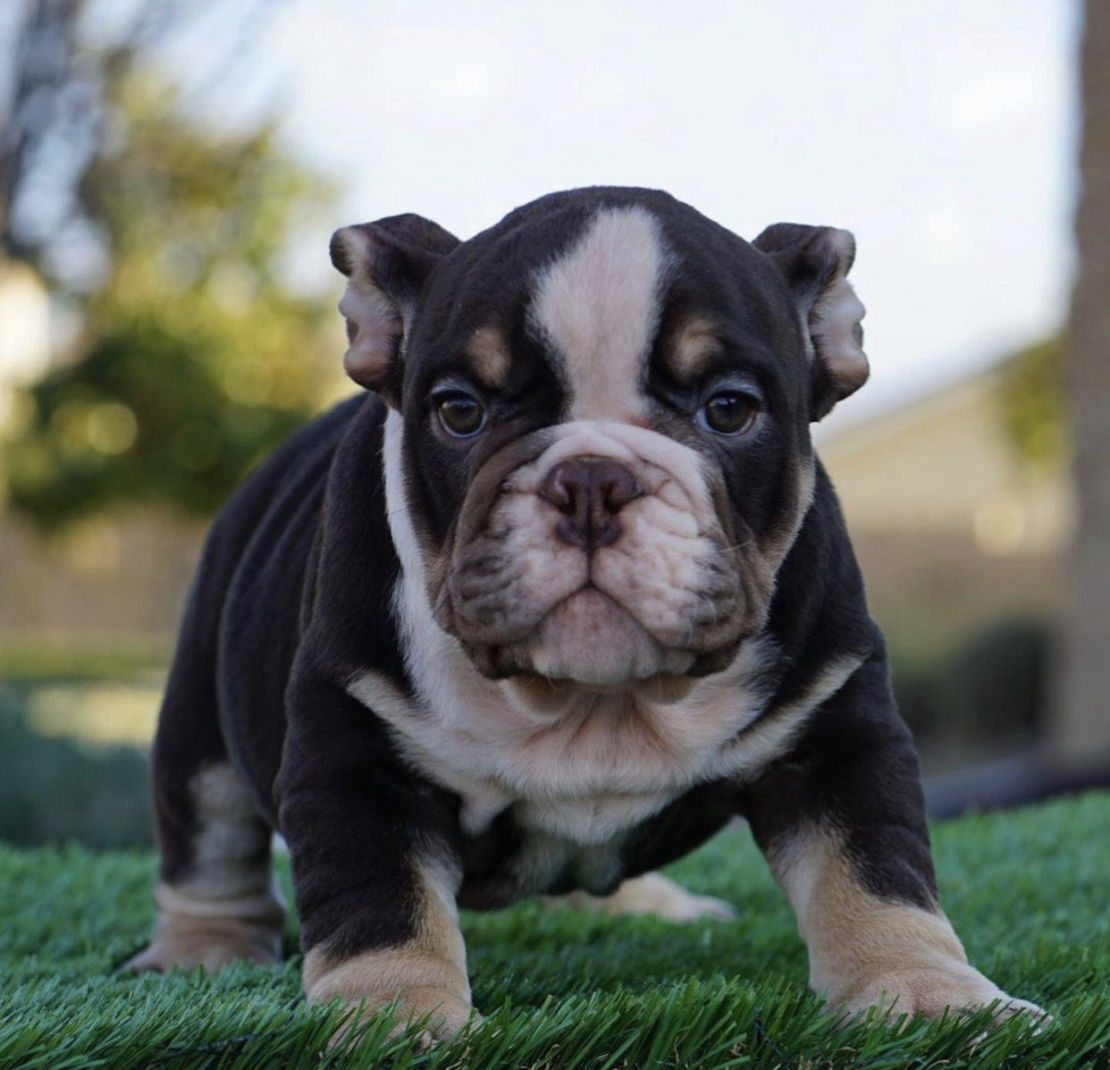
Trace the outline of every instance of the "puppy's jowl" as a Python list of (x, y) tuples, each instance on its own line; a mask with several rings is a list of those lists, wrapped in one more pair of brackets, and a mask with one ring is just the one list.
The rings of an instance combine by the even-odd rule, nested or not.
[(283, 911), (271, 884), (271, 829), (290, 844), (307, 998), (381, 1007), (399, 997), (403, 1014), (433, 1014), (443, 1032), (458, 1029), (473, 1010), (456, 906), (491, 908), (539, 893), (617, 894), (610, 905), (680, 917), (722, 909), (648, 873), (695, 847), (737, 814), (745, 818), (791, 902), (809, 951), (811, 984), (832, 1006), (854, 1010), (885, 1000), (926, 1015), (1000, 1001), (1003, 1013), (1021, 1006), (973, 968), (938, 904), (913, 745), (891, 699), (883, 641), (872, 620), (831, 484), (814, 456), (808, 427), (866, 381), (859, 302), (847, 280), (855, 245), (846, 230), (778, 223), (750, 244), (661, 192), (599, 187), (542, 197), (465, 243), (414, 214), (346, 228), (333, 237), (332, 260), (349, 281), (339, 307), (348, 322), (347, 372), (367, 389), (288, 441), (236, 494), (213, 526), (186, 614), (153, 753), (160, 863), (155, 936), (136, 968), (277, 960)]

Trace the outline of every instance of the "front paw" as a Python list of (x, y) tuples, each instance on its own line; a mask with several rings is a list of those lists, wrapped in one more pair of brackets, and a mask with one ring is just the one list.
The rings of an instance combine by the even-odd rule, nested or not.
[(338, 999), (346, 1006), (357, 1009), (357, 1014), (349, 1017), (337, 1037), (341, 1038), (358, 1021), (372, 1017), (388, 1009), (395, 1023), (391, 1036), (397, 1036), (411, 1023), (424, 1022), (421, 1041), (425, 1043), (449, 1038), (459, 1033), (476, 1014), (470, 1000), (470, 992), (464, 966), (455, 961), (411, 950), (392, 949), (376, 952), (367, 952), (339, 962), (330, 961), (322, 951), (310, 950), (305, 957), (304, 980), (306, 997), (309, 1003), (323, 1003)]
[(829, 1008), (855, 1015), (871, 1007), (891, 1007), (895, 1013), (939, 1018), (947, 1012), (969, 1012), (996, 1003), (994, 1018), (996, 1023), (1019, 1013), (1030, 1015), (1035, 1020), (1045, 1022), (1049, 1019), (1042, 1009), (1031, 1002), (1011, 997), (970, 965), (957, 962), (941, 966), (934, 964), (894, 968), (875, 976), (846, 981), (830, 989), (826, 996)]
[(345, 1004), (358, 1008), (358, 1012), (346, 1021), (335, 1039), (341, 1040), (357, 1022), (376, 1016), (388, 1008), (395, 1025), (388, 1035), (397, 1036), (413, 1023), (423, 1023), (418, 1042), (423, 1046), (453, 1037), (462, 1031), (471, 1020), (480, 1018), (470, 1002), (445, 989), (430, 987), (414, 987), (405, 989), (353, 994), (340, 997)]

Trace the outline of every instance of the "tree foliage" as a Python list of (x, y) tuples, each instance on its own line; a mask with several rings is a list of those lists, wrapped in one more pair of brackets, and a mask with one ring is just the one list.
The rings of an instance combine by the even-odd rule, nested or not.
[(1072, 450), (1070, 421), (1064, 381), (1066, 341), (1061, 335), (1028, 346), (1014, 354), (1002, 367), (999, 390), (1003, 426), (1009, 440), (1023, 462), (1035, 469), (1059, 471), (1070, 462)]
[(65, 263), (66, 245), (15, 235), (7, 248), (32, 264), (58, 301), (75, 311), (80, 326), (70, 352), (21, 398), (15, 429), (3, 456), (11, 504), (48, 527), (123, 502), (168, 501), (196, 513), (214, 510), (255, 460), (308, 416), (321, 395), (321, 356), (332, 313), (288, 289), (281, 268), (298, 217), (330, 196), (329, 186), (282, 150), (272, 122), (247, 131), (218, 130), (184, 108), (172, 84), (142, 57), (142, 49), (101, 55), (78, 49), (84, 63), (98, 65), (103, 90), (94, 151), (81, 169), (72, 192), (85, 240), (72, 243), (71, 256), (88, 260), (90, 227), (103, 254), (80, 271)]

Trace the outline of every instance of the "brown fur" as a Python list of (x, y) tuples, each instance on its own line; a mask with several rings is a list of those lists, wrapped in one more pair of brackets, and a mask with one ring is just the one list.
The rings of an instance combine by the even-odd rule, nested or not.
[(430, 1015), (435, 1024), (429, 1027), (435, 1035), (452, 1035), (462, 1028), (472, 1012), (463, 938), (458, 926), (453, 890), (443, 878), (429, 870), (422, 874), (421, 891), (418, 905), (419, 919), (413, 939), (402, 946), (372, 950), (340, 961), (329, 954), (325, 947), (315, 947), (306, 954), (303, 967), (303, 983), (308, 1002), (325, 1002), (339, 997), (346, 1005), (361, 1005), (368, 1016), (398, 1000), (397, 1017), (402, 1022)]
[(694, 316), (685, 321), (678, 330), (665, 358), (679, 381), (693, 381), (699, 377), (710, 360), (721, 352), (722, 347), (713, 322), (701, 316)]
[(509, 342), (502, 330), (494, 326), (487, 326), (478, 329), (474, 332), (467, 344), (465, 354), (470, 368), (477, 380), (492, 390), (501, 390), (507, 382), (511, 364), (511, 352)]

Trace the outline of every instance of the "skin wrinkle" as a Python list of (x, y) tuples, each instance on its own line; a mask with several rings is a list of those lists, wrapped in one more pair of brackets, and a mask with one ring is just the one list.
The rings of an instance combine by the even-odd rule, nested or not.
[[(690, 499), (678, 503), (679, 517), (665, 517), (662, 506), (675, 487), (659, 487), (656, 504), (622, 511), (626, 531), (622, 553), (599, 554), (583, 566), (542, 528), (529, 533), (527, 513), (536, 511), (531, 486), (521, 495), (530, 505), (514, 507), (505, 491), (527, 466), (481, 465), (447, 546), (433, 556), (427, 579), (440, 623), (459, 637), (480, 661), (503, 672), (524, 670), (558, 635), (556, 619), (578, 617), (567, 603), (575, 590), (594, 584), (662, 644), (702, 642), (707, 648), (725, 649), (740, 634), (753, 634), (765, 621), (775, 567), (791, 540), (770, 534), (764, 546), (750, 534), (737, 539), (731, 530), (734, 518), (715, 455), (690, 428), (677, 436), (695, 445), (692, 467), (712, 525), (699, 521), (692, 543), (683, 543), (672, 524), (690, 510)], [(663, 284), (674, 261), (655, 215), (642, 205), (602, 206), (595, 210), (576, 240), (535, 276), (527, 320), (555, 349), (572, 416), (612, 414), (630, 426), (646, 422), (638, 409), (647, 400), (643, 379), (663, 317)], [(669, 326), (663, 355), (686, 365), (722, 346), (717, 314), (686, 310)], [(472, 330), (465, 347), (472, 356), (484, 350), (503, 366), (509, 339), (492, 326), (496, 318)], [(530, 653), (526, 636), (545, 620), (551, 635)], [(484, 526), (483, 545), (468, 546), (470, 530)], [(629, 666), (643, 657), (628, 648)], [(663, 439), (672, 453), (679, 448), (669, 436)], [(633, 556), (649, 579), (640, 581)], [(575, 455), (595, 454), (583, 443)], [(638, 645), (635, 630), (622, 641)], [(597, 414), (581, 407), (602, 404)], [(646, 464), (658, 459), (639, 455)], [(452, 572), (458, 579), (441, 583)]]
[[(702, 478), (700, 460), (687, 467), (685, 481), (694, 480), (698, 490), (693, 492), (670, 473), (655, 474), (658, 448), (626, 454), (614, 434), (625, 440), (630, 430), (624, 425), (568, 425), (561, 426), (552, 447), (539, 461), (498, 479), (507, 491), (488, 514), (486, 531), (476, 538), (477, 546), (455, 546), (451, 599), (456, 622), (489, 622), (489, 606), (503, 600), (495, 619), (505, 626), (516, 617), (516, 627), (482, 641), (503, 643), (523, 634), (591, 580), (667, 644), (689, 633), (689, 612), (678, 607), (710, 597), (717, 603), (706, 619), (721, 622), (721, 560), (725, 558), (721, 526)], [(581, 432), (586, 440), (574, 454), (610, 456), (631, 463), (649, 493), (621, 512), (627, 531), (615, 545), (585, 562), (579, 550), (554, 544), (546, 526), (547, 505), (537, 505), (535, 486), (570, 448), (566, 443)], [(490, 550), (489, 529), (508, 529), (510, 541)], [(662, 438), (664, 452), (681, 458), (686, 448)], [(500, 560), (512, 573), (500, 576), (482, 566)], [(643, 584), (644, 561), (655, 559), (659, 567), (648, 570), (653, 583)], [(589, 439), (594, 426), (609, 432), (603, 440)], [(472, 519), (459, 524), (459, 533), (476, 528)], [(665, 622), (682, 620), (681, 634)], [(638, 431), (639, 436), (657, 437), (653, 433)], [(690, 574), (693, 567), (702, 578)]]

